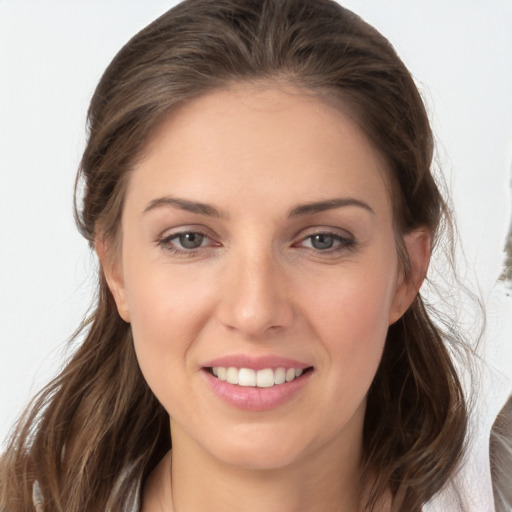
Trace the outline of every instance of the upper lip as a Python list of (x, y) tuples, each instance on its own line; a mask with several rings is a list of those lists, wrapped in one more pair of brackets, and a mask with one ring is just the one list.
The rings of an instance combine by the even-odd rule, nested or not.
[(221, 357), (208, 361), (203, 364), (203, 367), (207, 368), (212, 367), (224, 367), (247, 368), (255, 370), (259, 370), (268, 368), (275, 369), (280, 367), (289, 368), (297, 368), (304, 369), (309, 367), (312, 365), (289, 358), (272, 355), (256, 356), (242, 355), (230, 355)]

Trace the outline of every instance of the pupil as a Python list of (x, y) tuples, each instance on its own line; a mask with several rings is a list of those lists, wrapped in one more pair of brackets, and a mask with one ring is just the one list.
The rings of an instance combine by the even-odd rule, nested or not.
[(196, 233), (187, 233), (179, 235), (179, 239), (180, 243), (184, 248), (189, 249), (194, 249), (200, 247), (204, 238), (202, 234)]
[(334, 240), (333, 236), (325, 234), (317, 234), (319, 235), (314, 235), (312, 238), (312, 244), (314, 248), (319, 249), (327, 249), (332, 248), (334, 241)]

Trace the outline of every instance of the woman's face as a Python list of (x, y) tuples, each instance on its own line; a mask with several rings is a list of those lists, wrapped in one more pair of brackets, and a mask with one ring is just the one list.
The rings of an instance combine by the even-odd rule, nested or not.
[(366, 395), (379, 364), (388, 326), (401, 315), (415, 295), (402, 279), (396, 252), (390, 198), (381, 159), (354, 123), (338, 110), (297, 90), (245, 84), (205, 95), (182, 106), (162, 126), (131, 175), (122, 216), (122, 248), (118, 263), (105, 271), (122, 316), (131, 323), (137, 357), (148, 384), (169, 413), (174, 446), (189, 446), (235, 466), (277, 468), (319, 453), (359, 452)]

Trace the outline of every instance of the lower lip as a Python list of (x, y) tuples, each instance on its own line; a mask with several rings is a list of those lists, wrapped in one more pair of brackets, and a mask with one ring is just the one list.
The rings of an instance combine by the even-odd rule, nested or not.
[(221, 400), (234, 407), (245, 410), (252, 411), (264, 411), (273, 409), (283, 405), (294, 397), (305, 385), (309, 379), (312, 371), (308, 371), (292, 381), (266, 388), (252, 387), (247, 387), (231, 384), (225, 381), (221, 381), (209, 372), (205, 370), (203, 372), (207, 379), (208, 383), (213, 391)]

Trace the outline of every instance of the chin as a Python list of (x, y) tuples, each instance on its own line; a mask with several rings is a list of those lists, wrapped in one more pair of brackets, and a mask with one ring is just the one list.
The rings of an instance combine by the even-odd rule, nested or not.
[(306, 440), (298, 438), (291, 433), (289, 429), (283, 432), (270, 431), (264, 428), (259, 427), (255, 429), (247, 429), (241, 436), (231, 435), (222, 442), (218, 442), (211, 451), (216, 458), (224, 463), (237, 468), (252, 470), (274, 470), (288, 466), (301, 459), (304, 455), (306, 448), (309, 444)]
[(266, 447), (250, 447), (233, 450), (229, 452), (225, 451), (219, 454), (219, 458), (226, 464), (237, 468), (249, 470), (277, 470), (289, 466), (298, 460), (303, 450), (288, 450), (276, 449), (272, 446)]

